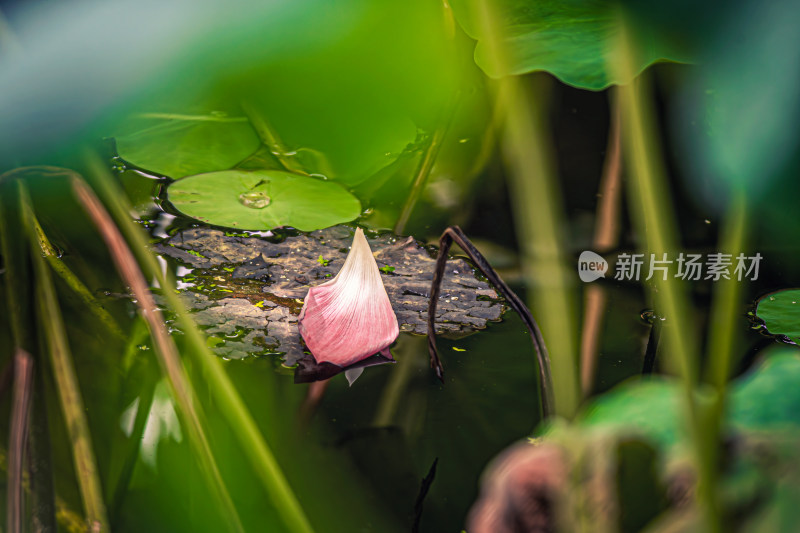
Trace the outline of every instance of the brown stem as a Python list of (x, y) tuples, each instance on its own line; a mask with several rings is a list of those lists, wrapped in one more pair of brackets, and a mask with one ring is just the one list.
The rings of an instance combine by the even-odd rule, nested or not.
[[(621, 195), (621, 144), (620, 111), (613, 94), (611, 100), (612, 115), (605, 161), (600, 186), (599, 200), (593, 242), (593, 247), (597, 252), (602, 253), (617, 246), (619, 238), (619, 226)], [(608, 298), (602, 285), (590, 285), (586, 287), (581, 349), (581, 384), (583, 397), (589, 396), (592, 389), (596, 370), (603, 319)]]
[(435, 325), (435, 314), (451, 242), (456, 242), (485, 276), (500, 292), (507, 300), (510, 306), (519, 314), (531, 336), (538, 363), (543, 418), (552, 417), (554, 404), (549, 356), (538, 325), (525, 304), (508, 286), (500, 277), (458, 226), (450, 226), (444, 232), (440, 240), (440, 247), (431, 288), (428, 312), (428, 343), (431, 365), (440, 381), (444, 382), (443, 377), (444, 370), (436, 348)]

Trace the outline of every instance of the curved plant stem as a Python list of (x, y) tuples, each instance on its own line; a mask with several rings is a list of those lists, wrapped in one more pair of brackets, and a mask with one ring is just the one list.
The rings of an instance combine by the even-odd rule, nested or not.
[(109, 531), (109, 526), (100, 481), (84, 406), (67, 339), (50, 271), (35, 240), (30, 204), (26, 190), (20, 182), (20, 204), (23, 210), (23, 218), (26, 232), (31, 242), (31, 254), (37, 281), (37, 298), (39, 322), (43, 327), (66, 426), (72, 448), (76, 474), (89, 527), (94, 531)]
[(132, 246), (147, 275), (155, 277), (164, 289), (163, 294), (170, 309), (176, 313), (178, 323), (190, 348), (189, 353), (201, 369), (208, 382), (211, 394), (221, 412), (225, 414), (229, 425), (267, 491), (278, 513), (283, 519), (288, 531), (294, 533), (310, 533), (312, 528), (301, 506), (251, 415), (217, 357), (209, 349), (203, 336), (182, 302), (172, 289), (176, 284), (169, 273), (165, 276), (148, 247), (143, 234), (130, 218), (132, 211), (122, 191), (115, 182), (100, 158), (94, 152), (86, 152), (86, 159), (93, 182), (113, 213), (115, 220)]
[(458, 226), (451, 226), (445, 230), (440, 240), (440, 247), (431, 288), (428, 312), (428, 344), (432, 367), (440, 381), (444, 382), (443, 377), (444, 370), (436, 348), (435, 327), (435, 314), (451, 242), (456, 242), (485, 276), (501, 293), (508, 301), (509, 305), (519, 314), (530, 334), (536, 355), (540, 385), (540, 399), (543, 417), (548, 418), (554, 414), (553, 389), (548, 352), (537, 323), (523, 302), (500, 277)]
[[(595, 226), (595, 232), (592, 245), (595, 251), (602, 254), (618, 245), (621, 196), (621, 141), (620, 114), (617, 100), (613, 92), (610, 94), (611, 112), (611, 123), (602, 177), (600, 183), (600, 191)], [(607, 301), (606, 289), (600, 284), (587, 284), (585, 291), (584, 313), (581, 340), (581, 385), (583, 398), (587, 397), (592, 391), (597, 364), (601, 332)]]
[(29, 429), (29, 418), (32, 390), (33, 360), (32, 356), (22, 349), (17, 347), (14, 357), (14, 379), (9, 441), (8, 470), (8, 481), (6, 506), (7, 516), (7, 532), (12, 533), (22, 533), (24, 521), (24, 493), (23, 482), (24, 458)]
[(234, 504), (229, 494), (218, 468), (202, 424), (202, 415), (195, 399), (193, 389), (184, 369), (174, 341), (168, 332), (162, 314), (158, 308), (144, 276), (123, 237), (102, 205), (83, 181), (74, 175), (71, 179), (73, 188), (79, 200), (97, 227), (106, 243), (117, 268), (122, 278), (130, 287), (139, 307), (140, 312), (147, 324), (163, 370), (169, 381), (172, 393), (193, 445), (203, 466), (202, 471), (208, 478), (208, 485), (220, 500), (234, 531), (244, 531)]

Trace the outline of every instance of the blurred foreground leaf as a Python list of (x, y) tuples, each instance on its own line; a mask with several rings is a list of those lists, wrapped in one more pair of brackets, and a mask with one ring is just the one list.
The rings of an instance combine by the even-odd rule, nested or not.
[[(590, 428), (600, 428), (647, 437), (666, 450), (686, 438), (680, 410), (680, 384), (676, 379), (658, 378), (623, 385), (600, 397), (583, 413), (580, 423)], [(726, 421), (727, 425), (742, 431), (762, 430), (788, 426), (800, 428), (800, 362), (800, 356), (796, 349), (786, 348), (772, 353), (758, 367), (731, 383)]]
[[(475, 61), (489, 76), (496, 77), (539, 71), (549, 72), (566, 83), (582, 89), (601, 90), (613, 84), (629, 82), (610, 70), (618, 60), (615, 56), (619, 35), (623, 30), (630, 33), (635, 42), (637, 74), (653, 63), (664, 60), (687, 61), (691, 57), (677, 39), (671, 38), (654, 26), (645, 24), (633, 17), (633, 10), (617, 3), (600, 0), (579, 0), (530, 2), (526, 0), (458, 0), (453, 2), (459, 21), (466, 32), (478, 42), (475, 53)], [(481, 10), (482, 1), (492, 11), (497, 34), (493, 37), (488, 34)], [(508, 57), (504, 63), (497, 62), (486, 40), (497, 39)]]

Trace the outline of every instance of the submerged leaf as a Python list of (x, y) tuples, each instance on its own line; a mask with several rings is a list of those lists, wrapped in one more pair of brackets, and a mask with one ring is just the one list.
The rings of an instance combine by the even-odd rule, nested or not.
[(303, 231), (312, 231), (355, 219), (360, 215), (361, 207), (358, 200), (338, 184), (313, 178), (275, 170), (248, 171), (240, 170), (232, 170), (195, 175), (182, 179), (171, 184), (168, 189), (168, 199), (182, 213), (210, 224), (245, 230), (267, 230), (285, 226), (291, 226)]

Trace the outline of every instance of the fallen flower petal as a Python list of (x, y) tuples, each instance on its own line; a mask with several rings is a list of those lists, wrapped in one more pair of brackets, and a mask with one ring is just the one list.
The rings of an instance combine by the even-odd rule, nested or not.
[(353, 244), (345, 262), (338, 274), (331, 280), (309, 290), (299, 317), (299, 328), (302, 336), (317, 363), (328, 362), (343, 368), (378, 353), (391, 359), (388, 347), (392, 344), (399, 334), (398, 323), (382, 281), (380, 273), (362, 229), (358, 228), (354, 236)]

